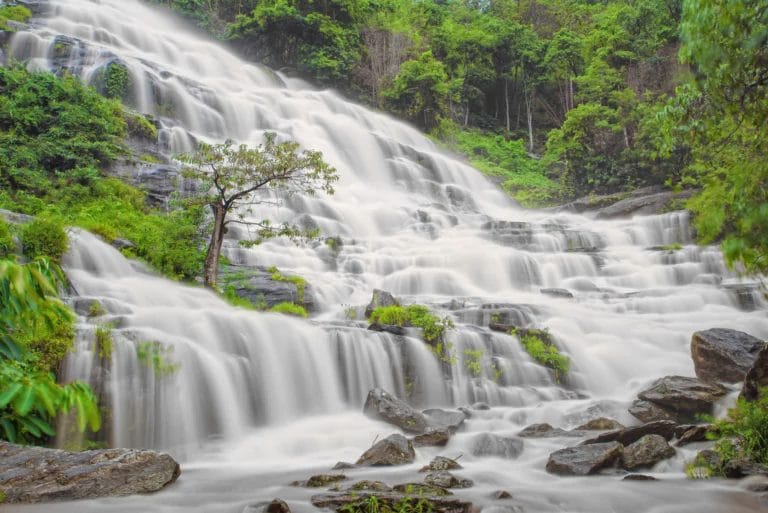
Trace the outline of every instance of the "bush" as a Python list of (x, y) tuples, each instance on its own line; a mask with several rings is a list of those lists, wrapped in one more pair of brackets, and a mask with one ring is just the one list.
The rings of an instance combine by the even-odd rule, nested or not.
[(378, 307), (373, 311), (369, 319), (369, 323), (376, 324), (392, 325), (401, 327), (405, 326), (409, 326), (421, 328), (424, 340), (431, 344), (442, 342), (446, 330), (453, 327), (452, 321), (448, 318), (441, 318), (431, 313), (427, 307), (422, 305), (410, 305), (406, 306), (394, 305)]
[(61, 223), (49, 219), (39, 218), (20, 227), (20, 236), (23, 252), (26, 256), (32, 259), (40, 257), (46, 257), (55, 262), (60, 262), (67, 249), (68, 243), (67, 235)]
[(535, 360), (544, 366), (550, 368), (554, 373), (556, 382), (559, 383), (562, 376), (568, 373), (570, 365), (568, 357), (561, 354), (556, 346), (549, 341), (549, 333), (543, 330), (526, 330), (523, 334), (514, 329), (512, 334), (520, 337), (520, 341), (527, 353)]
[(273, 306), (270, 310), (271, 312), (280, 313), (302, 317), (306, 318), (309, 315), (305, 308), (301, 306), (294, 303), (288, 302), (283, 302)]
[(16, 244), (11, 231), (10, 225), (1, 218), (0, 219), (0, 257), (4, 257), (15, 253), (16, 249)]
[(763, 389), (758, 400), (751, 403), (740, 397), (735, 407), (729, 410), (726, 418), (715, 420), (713, 429), (709, 431), (713, 433), (712, 437), (717, 439), (714, 449), (720, 458), (722, 467), (736, 460), (747, 460), (762, 465), (768, 465), (768, 389)]
[(0, 9), (0, 30), (11, 30), (7, 23), (8, 21), (25, 22), (32, 16), (32, 12), (27, 8), (23, 6), (2, 6)]

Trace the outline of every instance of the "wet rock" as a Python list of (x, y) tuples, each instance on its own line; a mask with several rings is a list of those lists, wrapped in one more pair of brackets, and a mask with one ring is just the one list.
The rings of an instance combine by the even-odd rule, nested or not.
[(322, 474), (311, 476), (306, 482), (305, 487), (326, 487), (332, 484), (346, 479), (346, 476), (342, 474)]
[(351, 463), (339, 461), (332, 468), (332, 470), (342, 470), (353, 469), (357, 466)]
[(135, 244), (131, 241), (127, 239), (121, 238), (117, 238), (112, 241), (111, 244), (114, 247), (119, 250), (135, 248)]
[(743, 489), (751, 492), (755, 492), (759, 493), (764, 492), (768, 492), (768, 475), (755, 475), (744, 478), (738, 485)]
[(449, 458), (441, 456), (437, 456), (427, 465), (421, 468), (418, 472), (428, 472), (441, 471), (461, 469), (463, 468), (456, 460)]
[(639, 426), (612, 431), (601, 434), (591, 439), (585, 440), (581, 445), (602, 444), (610, 442), (618, 442), (623, 445), (630, 445), (645, 436), (651, 434), (659, 435), (666, 440), (672, 439), (675, 431), (676, 423), (671, 421), (656, 421)]
[(292, 513), (286, 502), (277, 498), (271, 501), (248, 505), (242, 511), (242, 513)]
[(692, 443), (704, 441), (706, 440), (706, 436), (710, 429), (710, 425), (695, 425), (691, 426), (679, 426), (676, 432), (677, 439), (676, 446), (681, 447)]
[(380, 307), (399, 306), (400, 302), (389, 292), (378, 289), (373, 289), (372, 298), (365, 310), (364, 314), (366, 319), (368, 319), (376, 308)]
[(452, 492), (442, 487), (430, 485), (422, 483), (404, 483), (400, 484), (396, 484), (393, 488), (394, 491), (409, 495), (428, 497), (439, 497), (452, 495)]
[(368, 329), (372, 331), (381, 332), (385, 332), (393, 334), (393, 335), (402, 336), (407, 334), (407, 328), (399, 326), (394, 325), (390, 325), (375, 323), (369, 325)]
[(481, 411), (486, 411), (491, 409), (490, 405), (486, 403), (482, 402), (478, 402), (474, 404), (470, 407), (474, 410)]
[(365, 490), (372, 491), (392, 491), (392, 487), (380, 481), (365, 480), (361, 480), (353, 484), (346, 489), (348, 491), (361, 491)]
[(401, 428), (407, 432), (421, 434), (427, 431), (428, 425), (426, 416), (403, 401), (395, 397), (381, 388), (375, 388), (369, 392), (363, 410), (364, 414), (374, 419), (381, 420)]
[(670, 458), (675, 455), (675, 451), (662, 436), (653, 434), (644, 436), (624, 449), (621, 461), (624, 468), (630, 470), (647, 467), (651, 467), (662, 460)]
[(635, 215), (649, 215), (662, 213), (670, 203), (676, 200), (688, 198), (692, 195), (693, 191), (685, 191), (678, 193), (670, 191), (663, 191), (645, 195), (632, 197), (621, 200), (611, 205), (598, 210), (596, 216), (599, 219), (610, 219), (622, 217), (627, 217)]
[(593, 419), (581, 425), (576, 428), (577, 431), (590, 431), (613, 430), (625, 429), (625, 426), (614, 420), (604, 417)]
[(443, 488), (468, 488), (473, 486), (473, 482), (468, 479), (458, 477), (447, 471), (436, 471), (428, 474), (424, 479), (424, 483), (428, 485)]
[(151, 493), (157, 491), (174, 482), (180, 474), (180, 465), (168, 455), (145, 450), (123, 449), (90, 450), (76, 453), (37, 447), (24, 447), (0, 441), (0, 490), (4, 490), (6, 503), (34, 503)]
[(678, 417), (674, 412), (653, 403), (647, 401), (635, 400), (628, 410), (630, 414), (642, 421), (647, 423), (664, 420), (671, 421), (677, 421)]
[(768, 347), (764, 347), (759, 353), (752, 367), (747, 372), (741, 394), (747, 401), (756, 401), (759, 397), (759, 390), (768, 386)]
[(614, 466), (621, 458), (623, 447), (619, 442), (610, 442), (572, 447), (560, 450), (551, 454), (546, 466), (547, 472), (559, 475), (565, 475), (582, 476), (594, 474), (603, 469)]
[(426, 433), (415, 436), (413, 440), (413, 443), (415, 447), (431, 446), (440, 447), (447, 445), (452, 434), (446, 429), (429, 429)]
[(540, 293), (556, 297), (567, 298), (572, 298), (575, 296), (571, 292), (566, 289), (558, 288), (541, 288)]
[(656, 481), (657, 479), (651, 476), (646, 475), (642, 474), (630, 474), (625, 476), (624, 476), (622, 480), (625, 481)]
[(641, 400), (648, 401), (676, 415), (679, 422), (694, 420), (698, 414), (711, 414), (714, 403), (720, 399), (726, 394), (727, 390), (720, 385), (707, 383), (695, 378), (676, 376), (667, 376), (656, 381), (638, 395)]
[(524, 438), (542, 438), (555, 437), (568, 436), (568, 432), (559, 428), (555, 428), (547, 423), (541, 423), (528, 426), (516, 434), (518, 436)]
[(473, 513), (473, 504), (455, 497), (435, 496), (426, 496), (420, 497), (408, 494), (393, 492), (366, 492), (361, 492), (318, 495), (311, 497), (311, 502), (315, 507), (332, 509), (340, 513), (363, 513), (368, 511), (365, 507), (371, 497), (375, 497), (382, 510), (385, 509), (394, 510), (397, 503), (401, 506), (405, 505), (414, 511), (424, 500), (428, 501), (430, 510), (434, 513)]
[(516, 458), (523, 452), (523, 441), (517, 438), (503, 437), (490, 433), (482, 433), (473, 438), (471, 453), (476, 456), (483, 456), (498, 457), (510, 459)]
[(298, 284), (291, 281), (272, 280), (273, 272), (268, 267), (258, 266), (231, 265), (223, 268), (219, 277), (219, 281), (222, 287), (226, 288), (230, 287), (237, 296), (247, 300), (253, 304), (270, 308), (280, 303), (289, 302), (301, 305), (309, 312), (317, 311), (317, 307), (311, 285), (305, 284), (300, 291)]
[(505, 490), (498, 490), (492, 494), (492, 497), (497, 500), (511, 499), (513, 496), (511, 493)]
[(430, 426), (438, 428), (444, 428), (449, 430), (450, 432), (455, 433), (467, 418), (466, 414), (460, 411), (456, 411), (437, 409), (428, 409), (421, 412), (425, 415)]
[(759, 353), (765, 346), (765, 342), (744, 332), (730, 329), (715, 328), (696, 332), (692, 335), (691, 346), (691, 353), (694, 364), (696, 376), (703, 381), (715, 383), (722, 382), (733, 383), (742, 381), (754, 363)]
[(394, 434), (376, 443), (363, 454), (356, 463), (357, 465), (370, 466), (391, 466), (407, 464), (413, 462), (415, 458), (415, 453), (412, 443), (402, 435)]

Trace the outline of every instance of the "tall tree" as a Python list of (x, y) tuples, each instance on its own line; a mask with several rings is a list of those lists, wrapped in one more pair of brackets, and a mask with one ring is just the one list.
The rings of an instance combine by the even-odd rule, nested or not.
[(180, 156), (179, 160), (185, 163), (184, 176), (202, 182), (205, 193), (190, 200), (194, 203), (207, 205), (213, 213), (213, 226), (204, 262), (204, 285), (215, 288), (223, 239), (229, 224), (236, 223), (258, 227), (260, 238), (276, 236), (295, 236), (301, 234), (297, 228), (286, 225), (275, 227), (267, 220), (255, 222), (247, 221), (243, 215), (233, 218), (230, 214), (239, 208), (268, 201), (266, 197), (257, 193), (268, 189), (286, 194), (299, 193), (313, 195), (320, 191), (333, 195), (333, 183), (338, 180), (337, 170), (325, 162), (320, 152), (312, 150), (299, 151), (299, 144), (293, 141), (279, 142), (275, 133), (265, 133), (263, 143), (254, 149), (244, 145), (236, 145), (231, 141), (214, 145), (201, 143), (196, 152)]

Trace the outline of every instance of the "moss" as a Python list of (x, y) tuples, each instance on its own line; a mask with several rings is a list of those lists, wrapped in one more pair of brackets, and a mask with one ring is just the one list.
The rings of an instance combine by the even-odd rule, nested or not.
[(271, 274), (270, 278), (274, 281), (292, 283), (297, 287), (298, 303), (304, 303), (305, 297), (305, 293), (307, 282), (304, 278), (295, 275), (289, 276), (284, 275), (275, 267), (273, 266), (267, 269)]
[(568, 357), (561, 354), (552, 341), (551, 336), (548, 331), (531, 329), (530, 330), (512, 329), (509, 334), (517, 336), (527, 353), (535, 360), (542, 365), (552, 370), (555, 376), (555, 380), (559, 383), (563, 375), (567, 374), (570, 366), (570, 362)]
[(425, 341), (431, 344), (442, 342), (446, 330), (453, 327), (452, 321), (447, 317), (441, 318), (433, 314), (426, 306), (415, 304), (414, 305), (402, 306), (398, 305), (377, 307), (372, 313), (368, 321), (374, 324), (379, 324), (399, 326), (399, 327), (408, 326), (417, 327), (422, 329), (423, 337)]
[(20, 228), (20, 237), (24, 254), (29, 258), (46, 257), (56, 262), (60, 261), (67, 249), (68, 243), (67, 235), (62, 224), (54, 220), (43, 218), (38, 218), (31, 222), (24, 225)]
[(147, 117), (138, 113), (125, 111), (124, 118), (127, 128), (128, 133), (130, 136), (151, 141), (156, 141), (158, 137), (158, 130), (154, 123)]
[(308, 314), (305, 308), (301, 306), (294, 303), (288, 302), (283, 302), (273, 306), (270, 310), (271, 312), (280, 313), (284, 314), (307, 318)]
[(140, 160), (143, 162), (157, 164), (161, 163), (160, 159), (157, 157), (151, 154), (145, 153), (140, 156)]
[(27, 8), (23, 6), (4, 6), (0, 8), (0, 30), (14, 30), (6, 23), (9, 21), (13, 21), (22, 23), (27, 21), (32, 17), (32, 12)]
[(102, 316), (106, 314), (107, 312), (99, 301), (94, 300), (90, 305), (87, 315), (89, 318)]

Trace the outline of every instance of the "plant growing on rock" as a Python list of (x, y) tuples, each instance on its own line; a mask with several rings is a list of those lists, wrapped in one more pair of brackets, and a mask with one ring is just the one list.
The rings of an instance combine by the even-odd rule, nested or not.
[(559, 383), (563, 375), (567, 374), (570, 366), (570, 362), (567, 356), (561, 354), (556, 346), (549, 341), (549, 333), (545, 330), (522, 330), (512, 329), (511, 334), (518, 336), (523, 347), (532, 358), (542, 365), (552, 370), (555, 377), (555, 381)]
[(250, 205), (267, 203), (271, 201), (261, 193), (270, 190), (286, 194), (299, 193), (313, 195), (320, 191), (330, 194), (334, 192), (333, 183), (339, 179), (335, 169), (324, 161), (320, 152), (312, 150), (299, 151), (299, 144), (293, 141), (279, 142), (275, 133), (266, 133), (262, 144), (255, 148), (235, 144), (231, 141), (214, 145), (201, 143), (196, 152), (179, 156), (179, 160), (185, 164), (184, 177), (202, 182), (204, 193), (187, 201), (194, 205), (204, 205), (211, 209), (213, 216), (213, 228), (211, 232), (204, 262), (204, 284), (208, 287), (215, 288), (223, 239), (229, 225), (235, 223), (256, 228), (257, 236), (255, 243), (269, 237), (284, 236), (294, 238), (310, 235), (307, 231), (287, 224), (275, 226), (268, 220), (252, 222), (245, 219), (244, 212), (235, 218), (230, 215), (233, 211)]
[(180, 368), (180, 364), (172, 361), (171, 356), (173, 352), (173, 346), (166, 345), (158, 341), (142, 341), (137, 344), (136, 349), (137, 359), (146, 366), (154, 371), (155, 375), (159, 377), (169, 376), (177, 372)]
[(726, 418), (714, 420), (713, 428), (708, 433), (708, 438), (717, 440), (714, 449), (720, 461), (716, 472), (722, 474), (725, 467), (739, 462), (748, 462), (760, 465), (768, 465), (768, 389), (764, 389), (757, 401), (750, 402), (740, 398), (735, 406), (729, 410)]
[(449, 317), (441, 318), (433, 314), (426, 306), (414, 304), (414, 305), (403, 306), (397, 305), (376, 307), (369, 318), (370, 323), (374, 324), (391, 325), (401, 327), (408, 326), (421, 328), (424, 340), (432, 345), (442, 342), (445, 334), (446, 330), (453, 328), (453, 323)]
[(283, 302), (275, 305), (270, 309), (271, 312), (280, 313), (306, 318), (309, 315), (305, 308), (300, 305), (290, 302)]

